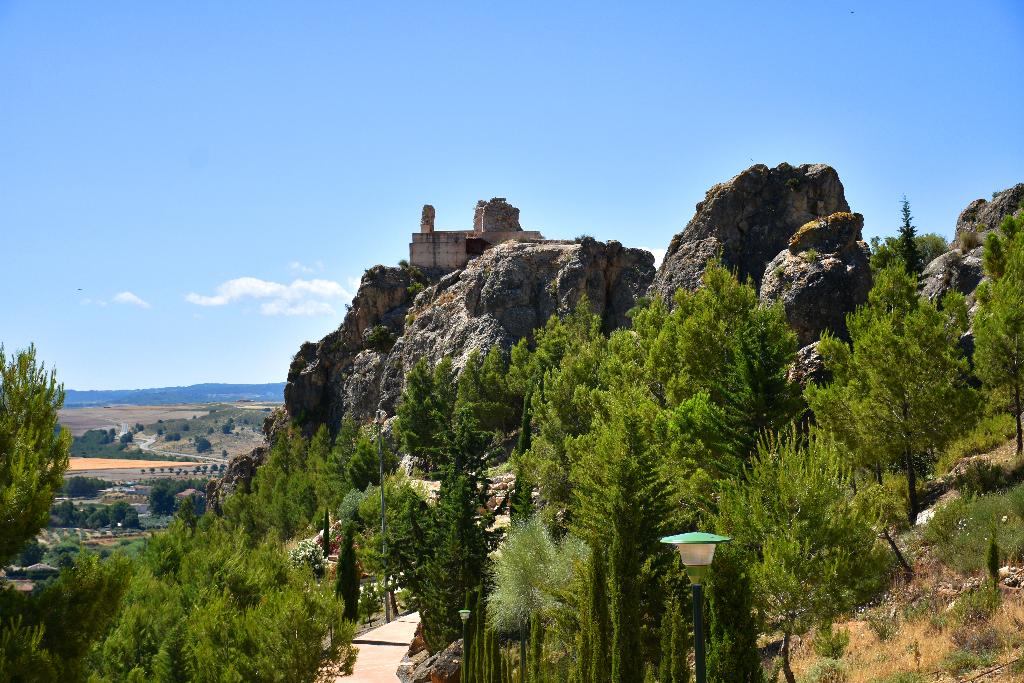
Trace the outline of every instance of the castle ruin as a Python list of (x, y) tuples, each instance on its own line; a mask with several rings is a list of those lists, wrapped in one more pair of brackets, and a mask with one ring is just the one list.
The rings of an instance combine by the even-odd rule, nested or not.
[(452, 231), (438, 231), (434, 230), (435, 212), (433, 205), (424, 205), (421, 217), (420, 232), (412, 234), (410, 246), (410, 264), (421, 268), (453, 270), (463, 268), (468, 261), (493, 246), (509, 240), (524, 241), (539, 241), (545, 239), (539, 231), (524, 231), (519, 224), (519, 209), (509, 204), (505, 198), (493, 198), (488, 201), (480, 200), (475, 207), (472, 230)]

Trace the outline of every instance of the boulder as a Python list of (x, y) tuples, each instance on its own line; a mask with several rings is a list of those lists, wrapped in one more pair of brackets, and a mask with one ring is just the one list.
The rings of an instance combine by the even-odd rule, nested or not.
[(982, 262), (983, 248), (978, 247), (965, 253), (959, 249), (954, 249), (937, 257), (926, 266), (920, 278), (920, 294), (932, 301), (939, 302), (949, 291), (957, 291), (969, 298), (969, 307), (973, 307), (973, 294), (984, 277)]
[(872, 283), (868, 247), (861, 237), (863, 218), (860, 214), (838, 212), (821, 219), (810, 221), (794, 232), (788, 241), (788, 247), (777, 254), (766, 267), (761, 282), (760, 299), (765, 302), (781, 301), (788, 321), (796, 333), (801, 346), (807, 346), (818, 340), (823, 331), (828, 330), (841, 337), (846, 335), (845, 316), (866, 301)]
[(462, 648), (462, 641), (458, 640), (450, 645), (444, 650), (424, 659), (420, 659), (423, 653), (409, 656), (411, 666), (407, 665), (400, 666), (397, 673), (400, 680), (404, 683), (459, 683), (461, 672)]
[(850, 210), (838, 174), (832, 167), (822, 164), (794, 166), (783, 163), (773, 169), (758, 163), (728, 181), (712, 187), (696, 208), (696, 212), (682, 232), (673, 237), (650, 291), (670, 303), (677, 288), (693, 290), (699, 287), (708, 260), (720, 253), (724, 266), (735, 270), (742, 280), (750, 278), (759, 290), (766, 264), (788, 245), (789, 239), (799, 227), (816, 218)]
[(240, 488), (247, 491), (254, 475), (259, 466), (263, 464), (269, 454), (269, 449), (265, 446), (260, 446), (248, 453), (232, 457), (220, 479), (212, 479), (207, 483), (206, 492), (207, 505), (216, 514), (221, 514), (223, 503), (231, 493)]
[(830, 374), (825, 367), (823, 359), (818, 351), (818, 341), (801, 348), (797, 353), (796, 357), (788, 373), (788, 380), (804, 387), (811, 383), (824, 384), (830, 380)]
[[(994, 194), (991, 200), (977, 199), (971, 202), (961, 213), (957, 220), (956, 227), (957, 242), (966, 242), (969, 248), (980, 244), (986, 231), (998, 228), (1004, 218), (1015, 213), (1024, 204), (1024, 183), (1020, 183), (1012, 187)], [(973, 238), (969, 236), (965, 239), (961, 236), (973, 234)]]

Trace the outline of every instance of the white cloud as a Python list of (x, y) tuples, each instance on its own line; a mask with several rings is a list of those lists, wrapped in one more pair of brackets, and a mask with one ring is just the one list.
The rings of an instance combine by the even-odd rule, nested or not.
[(295, 272), (307, 274), (315, 272), (322, 272), (324, 269), (324, 265), (322, 261), (318, 260), (311, 265), (304, 264), (297, 261), (293, 261), (288, 264), (289, 269)]
[(334, 314), (334, 307), (325, 300), (339, 300), (351, 298), (351, 294), (338, 283), (330, 280), (320, 279), (297, 279), (288, 284), (284, 284), (252, 277), (241, 277), (224, 282), (216, 288), (216, 293), (212, 295), (190, 293), (184, 298), (190, 303), (201, 306), (222, 306), (244, 299), (261, 299), (268, 300), (260, 305), (260, 312), (265, 315), (317, 315)]
[(150, 309), (150, 304), (135, 294), (129, 291), (123, 291), (115, 295), (112, 300), (115, 303), (132, 305), (142, 308)]

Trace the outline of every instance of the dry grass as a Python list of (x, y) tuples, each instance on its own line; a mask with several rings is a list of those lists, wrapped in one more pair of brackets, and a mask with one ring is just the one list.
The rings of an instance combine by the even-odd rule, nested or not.
[[(899, 604), (900, 598), (879, 608), (900, 621), (898, 632), (887, 640), (880, 642), (866, 619), (856, 619), (834, 626), (850, 633), (850, 641), (843, 659), (848, 671), (847, 683), (869, 683), (899, 674), (917, 672), (927, 681), (947, 681), (964, 680), (995, 665), (982, 666), (958, 678), (949, 671), (947, 657), (952, 653), (961, 650), (964, 643), (987, 637), (998, 641), (999, 645), (988, 656), (995, 663), (1009, 662), (1024, 656), (1024, 596), (1020, 590), (1003, 589), (1003, 600), (997, 612), (987, 621), (962, 624), (957, 621), (952, 601), (946, 601), (940, 595), (937, 572), (924, 578), (924, 583), (907, 588), (903, 598), (916, 593), (919, 609), (908, 609), (907, 619), (902, 618), (906, 605)], [(804, 638), (794, 651), (793, 669), (799, 678), (809, 670), (818, 659), (812, 648), (812, 638)], [(978, 680), (989, 681), (1023, 681), (1024, 676), (1018, 668), (1008, 667)]]

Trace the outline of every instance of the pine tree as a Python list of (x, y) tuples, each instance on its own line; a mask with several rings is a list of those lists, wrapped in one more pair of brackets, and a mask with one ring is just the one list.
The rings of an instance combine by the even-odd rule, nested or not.
[(916, 275), (920, 274), (923, 269), (919, 248), (916, 239), (916, 229), (913, 224), (909, 202), (904, 195), (901, 202), (901, 211), (902, 223), (899, 229), (897, 251), (907, 272)]
[(764, 675), (757, 646), (758, 630), (754, 615), (750, 581), (739, 551), (727, 545), (720, 547), (715, 554), (713, 570), (709, 574), (706, 587), (708, 624), (707, 632), (708, 640), (707, 667), (708, 680), (712, 683), (763, 683)]
[(343, 618), (350, 621), (358, 620), (360, 589), (360, 578), (358, 574), (354, 541), (356, 530), (355, 524), (350, 522), (344, 530), (344, 536), (336, 570), (336, 596), (344, 602)]
[[(1024, 437), (1021, 414), (1024, 409), (1024, 234), (1019, 234), (1012, 216), (1004, 222), (1004, 232), (1013, 224), (1009, 231), (1016, 236), (1008, 244), (1003, 273), (992, 282), (981, 302), (974, 324), (975, 352), (974, 357), (975, 371), (990, 392), (1006, 395), (1006, 403), (1014, 417), (1016, 426), (1017, 454), (1024, 452)], [(1024, 213), (1018, 220), (1024, 225)], [(986, 241), (986, 255), (990, 246)]]
[(326, 560), (330, 553), (330, 534), (329, 511), (325, 508), (324, 513), (323, 530), (322, 534), (323, 554)]
[(833, 382), (823, 388), (812, 384), (804, 392), (819, 424), (843, 443), (851, 453), (877, 453), (879, 467), (892, 463), (901, 467), (907, 477), (908, 520), (913, 524), (919, 511), (917, 477), (928, 455), (944, 448), (959, 433), (976, 406), (976, 392), (967, 385), (968, 366), (959, 339), (967, 327), (967, 314), (963, 296), (953, 292), (944, 297), (941, 307), (916, 295), (916, 279), (898, 266), (885, 269), (877, 275), (867, 302), (847, 318), (852, 345), (825, 334), (818, 347), (827, 368), (833, 375)]

